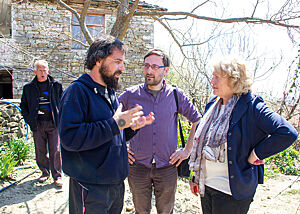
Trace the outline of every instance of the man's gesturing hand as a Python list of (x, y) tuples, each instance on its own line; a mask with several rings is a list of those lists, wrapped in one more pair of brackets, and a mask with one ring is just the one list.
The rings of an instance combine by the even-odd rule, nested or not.
[(138, 105), (137, 105), (133, 108), (129, 110), (122, 112), (122, 103), (120, 103), (114, 115), (113, 116), (120, 130), (123, 129), (130, 127), (134, 121), (135, 121), (141, 116), (144, 114), (142, 110), (142, 106)]
[(153, 124), (151, 123), (155, 120), (154, 115), (154, 113), (152, 112), (150, 112), (149, 115), (140, 117), (134, 121), (134, 123), (130, 126), (132, 130), (134, 130), (142, 128), (143, 126)]

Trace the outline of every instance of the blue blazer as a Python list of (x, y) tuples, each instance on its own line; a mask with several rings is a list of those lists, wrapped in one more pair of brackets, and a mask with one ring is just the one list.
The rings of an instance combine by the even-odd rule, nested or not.
[[(263, 183), (264, 169), (263, 165), (252, 165), (248, 162), (248, 158), (253, 149), (258, 157), (261, 160), (280, 152), (290, 146), (297, 138), (297, 132), (285, 119), (268, 108), (261, 97), (248, 93), (242, 95), (238, 101), (234, 109), (230, 120), (229, 129), (227, 135), (227, 152), (229, 177), (230, 187), (232, 195), (235, 199), (240, 200), (254, 196), (258, 183)], [(206, 112), (216, 99), (215, 95), (204, 108)]]

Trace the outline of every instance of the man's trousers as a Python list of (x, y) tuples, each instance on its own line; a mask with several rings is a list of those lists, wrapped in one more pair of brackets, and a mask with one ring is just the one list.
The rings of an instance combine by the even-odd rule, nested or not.
[(34, 131), (33, 134), (35, 147), (36, 161), (38, 166), (42, 172), (42, 176), (49, 176), (51, 171), (54, 180), (62, 176), (61, 156), (60, 151), (60, 147), (59, 140), (58, 131), (55, 127), (53, 121), (38, 121), (38, 127), (37, 131)]

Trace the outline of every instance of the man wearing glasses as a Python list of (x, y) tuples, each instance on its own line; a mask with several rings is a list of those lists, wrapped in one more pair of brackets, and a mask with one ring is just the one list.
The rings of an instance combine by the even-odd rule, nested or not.
[[(173, 91), (173, 87), (167, 84), (164, 79), (169, 70), (170, 62), (169, 58), (162, 50), (155, 49), (148, 52), (144, 58), (144, 71), (145, 83), (127, 89), (119, 96), (119, 100), (123, 105), (123, 110), (128, 110), (132, 108), (137, 104), (141, 105), (145, 114), (153, 112), (155, 116), (155, 120), (151, 125), (141, 128), (137, 134), (130, 140), (128, 154), (129, 152), (129, 173), (128, 180), (134, 203), (136, 213), (150, 213), (151, 209), (152, 187), (154, 190), (157, 213), (162, 214), (172, 213), (174, 205), (177, 182), (177, 167), (183, 160), (188, 158), (192, 149), (193, 143), (193, 138), (196, 125), (200, 118), (200, 115), (190, 101), (184, 94), (182, 90), (177, 89), (178, 99), (178, 111)], [(193, 123), (186, 147), (181, 150), (177, 150), (177, 125), (178, 113), (186, 117), (189, 121)]]

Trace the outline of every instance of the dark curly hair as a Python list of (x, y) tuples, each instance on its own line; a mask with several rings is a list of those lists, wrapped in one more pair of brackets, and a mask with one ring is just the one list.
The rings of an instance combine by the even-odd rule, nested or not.
[(126, 53), (126, 48), (124, 44), (121, 41), (114, 37), (109, 35), (105, 35), (100, 39), (95, 40), (88, 49), (86, 58), (85, 59), (85, 67), (90, 70), (95, 66), (96, 62), (107, 57), (107, 56), (111, 55), (114, 49), (118, 49), (124, 53)]

